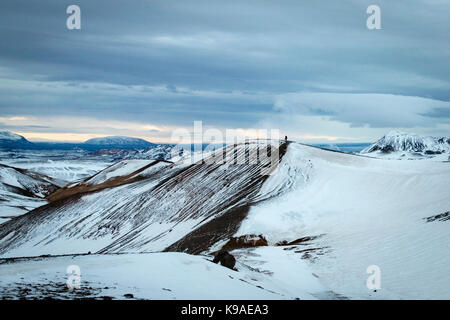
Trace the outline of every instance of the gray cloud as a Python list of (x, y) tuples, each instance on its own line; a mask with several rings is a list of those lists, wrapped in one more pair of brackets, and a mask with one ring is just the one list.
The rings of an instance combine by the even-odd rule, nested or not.
[(418, 97), (383, 94), (355, 94), (333, 93), (292, 93), (277, 96), (275, 100), (275, 110), (283, 114), (317, 116), (328, 116), (332, 120), (347, 123), (353, 127), (362, 127), (366, 126), (378, 128), (400, 127), (405, 128), (410, 128), (418, 126), (428, 127), (436, 124), (436, 116), (443, 117), (447, 117), (450, 113), (450, 102), (436, 100)]
[[(433, 127), (438, 123), (447, 123), (448, 107), (444, 102), (450, 101), (450, 26), (448, 22), (449, 3), (444, 1), (377, 1), (382, 11), (382, 30), (369, 31), (365, 26), (367, 16), (365, 10), (372, 1), (265, 1), (257, 0), (221, 1), (110, 1), (50, 1), (2, 0), (0, 15), (0, 105), (1, 115), (76, 116), (178, 125), (189, 125), (195, 120), (202, 120), (211, 125), (234, 127), (250, 127), (282, 112), (306, 116), (327, 116), (330, 120), (358, 127)], [(82, 12), (82, 30), (70, 31), (65, 28), (66, 8), (70, 4), (79, 4)], [(359, 108), (354, 105), (365, 93), (381, 101)], [(299, 106), (299, 92), (306, 98), (307, 91), (311, 100), (303, 106)], [(435, 105), (424, 105), (423, 100), (412, 98), (405, 104), (407, 96), (430, 99)], [(340, 136), (341, 129), (336, 125), (335, 134)], [(287, 105), (291, 102), (296, 106), (291, 109)]]

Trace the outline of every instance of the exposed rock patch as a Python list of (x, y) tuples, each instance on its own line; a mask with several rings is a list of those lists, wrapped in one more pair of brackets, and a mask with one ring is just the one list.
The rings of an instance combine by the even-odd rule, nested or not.
[(222, 248), (222, 250), (228, 250), (230, 251), (236, 249), (255, 247), (263, 246), (267, 246), (268, 242), (267, 241), (263, 235), (242, 235), (244, 236), (234, 237), (230, 238), (230, 239)]
[(426, 222), (443, 221), (445, 221), (450, 220), (450, 211), (449, 211), (433, 216), (427, 217), (422, 219), (426, 220)]
[(234, 270), (234, 268), (236, 261), (233, 255), (232, 255), (227, 251), (222, 250), (216, 255), (213, 261), (215, 263), (219, 263), (223, 266), (228, 268)]

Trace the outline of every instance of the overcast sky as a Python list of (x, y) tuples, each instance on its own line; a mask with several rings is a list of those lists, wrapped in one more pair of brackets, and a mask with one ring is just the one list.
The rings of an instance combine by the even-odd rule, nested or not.
[[(193, 128), (193, 121), (202, 120), (204, 127), (244, 129), (279, 129), (291, 138), (309, 142), (352, 142), (373, 141), (393, 128), (428, 135), (450, 135), (450, 0), (380, 1), (241, 0), (213, 1), (138, 0), (121, 1), (1, 0), (0, 8), (0, 128), (19, 133), (32, 140), (56, 140), (73, 141), (107, 135), (124, 135), (142, 137), (151, 141), (167, 141), (176, 128)], [(66, 9), (71, 3), (81, 7), (81, 30), (68, 30), (66, 26)], [(381, 7), (381, 30), (370, 30), (366, 27), (367, 7), (373, 3)]]

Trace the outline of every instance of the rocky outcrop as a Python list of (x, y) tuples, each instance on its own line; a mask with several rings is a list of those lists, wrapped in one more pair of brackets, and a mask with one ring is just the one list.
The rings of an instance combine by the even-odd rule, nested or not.
[(220, 251), (215, 257), (213, 261), (215, 263), (219, 263), (223, 266), (228, 268), (234, 270), (234, 268), (236, 261), (233, 255), (232, 255), (227, 251)]

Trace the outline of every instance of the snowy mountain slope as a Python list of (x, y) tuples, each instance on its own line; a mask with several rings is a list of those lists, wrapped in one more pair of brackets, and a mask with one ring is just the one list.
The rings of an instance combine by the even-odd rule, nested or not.
[(13, 133), (8, 131), (0, 131), (0, 148), (12, 149), (16, 148), (20, 148), (26, 146), (32, 145), (32, 143), (27, 140), (22, 136)]
[(58, 188), (51, 178), (26, 170), (12, 167), (0, 164), (0, 223), (4, 222), (10, 218), (16, 216), (23, 214), (35, 208), (48, 203), (44, 198)]
[(52, 182), (51, 178), (26, 170), (12, 167), (0, 164), (0, 182), (3, 189), (14, 188), (15, 190), (20, 189), (20, 192), (25, 195), (32, 196), (40, 197), (42, 198), (49, 194), (55, 190), (55, 186)]
[(61, 187), (90, 177), (102, 170), (111, 165), (111, 163), (97, 160), (65, 160), (35, 159), (24, 159), (2, 160), (2, 163), (18, 168), (23, 169), (47, 176), (52, 178), (53, 183)]
[(52, 177), (59, 186), (64, 186), (70, 183), (74, 183), (86, 179), (118, 161), (125, 160), (141, 159), (150, 160), (167, 160), (171, 158), (171, 152), (172, 146), (168, 145), (158, 145), (148, 148), (135, 150), (115, 149), (103, 149), (93, 152), (76, 149), (72, 150), (23, 150), (12, 152), (0, 152), (0, 162), (7, 165), (32, 171)]
[[(270, 162), (270, 158), (262, 159), (258, 164), (244, 164), (234, 165), (231, 159), (238, 158), (253, 157), (260, 148), (264, 149), (266, 144), (253, 142), (248, 145), (243, 144), (225, 148), (227, 160), (223, 163), (207, 164), (200, 162), (191, 164), (184, 161), (161, 166), (156, 170), (149, 172), (144, 169), (136, 179), (127, 174), (125, 180), (110, 186), (104, 185), (98, 190), (88, 189), (83, 191), (79, 185), (72, 187), (79, 189), (74, 192), (70, 188), (51, 203), (35, 210), (29, 215), (17, 218), (3, 225), (0, 229), (0, 251), (3, 256), (34, 256), (44, 254), (83, 253), (88, 251), (105, 253), (112, 252), (161, 251), (173, 245), (179, 250), (197, 253), (205, 250), (216, 241), (224, 239), (231, 233), (235, 232), (238, 225), (253, 202), (263, 199), (262, 195), (255, 197), (267, 176), (260, 174)], [(197, 238), (192, 234), (202, 226), (210, 231)], [(108, 168), (104, 173), (100, 173), (97, 177), (108, 177)], [(285, 145), (280, 148), (280, 156), (284, 155)], [(156, 164), (150, 161), (146, 169)], [(133, 161), (132, 170), (137, 169)], [(98, 182), (105, 182), (104, 178)], [(121, 170), (119, 165), (116, 169)]]
[(90, 178), (82, 182), (87, 185), (97, 185), (118, 177), (124, 177), (134, 173), (140, 169), (146, 169), (147, 165), (152, 164), (157, 164), (158, 169), (161, 164), (163, 165), (167, 163), (157, 161), (137, 160), (124, 160), (112, 165)]
[[(291, 143), (276, 175), (269, 177), (263, 186), (279, 185), (281, 181), (292, 181), (290, 190), (277, 197), (253, 206), (234, 237), (251, 234), (262, 234), (271, 245), (304, 237), (313, 239), (286, 248), (298, 253), (299, 258), (305, 259), (324, 285), (332, 291), (347, 297), (368, 299), (403, 298), (450, 299), (450, 257), (449, 253), (450, 239), (450, 220), (430, 218), (450, 211), (450, 163), (421, 161), (395, 161), (369, 158), (327, 151)], [(367, 274), (366, 270), (372, 264), (381, 268), (381, 289), (375, 293), (366, 287)]]
[(8, 131), (0, 131), (0, 141), (4, 140), (11, 141), (18, 141), (23, 139), (25, 138), (21, 136)]
[(361, 151), (362, 154), (379, 157), (398, 159), (433, 159), (439, 161), (448, 161), (450, 157), (450, 138), (444, 137), (427, 137), (414, 134), (397, 131), (391, 131), (376, 142)]
[(154, 160), (123, 160), (108, 167), (89, 178), (77, 183), (73, 183), (57, 190), (47, 197), (48, 200), (53, 201), (64, 199), (77, 194), (82, 194), (120, 186), (126, 184), (141, 180), (158, 173), (163, 168), (172, 162)]
[(36, 208), (49, 203), (44, 199), (35, 197), (23, 196), (23, 195), (5, 190), (0, 190), (0, 224), (10, 220), (13, 217), (19, 216), (24, 214)]

